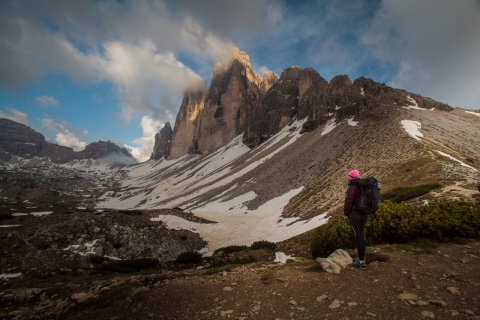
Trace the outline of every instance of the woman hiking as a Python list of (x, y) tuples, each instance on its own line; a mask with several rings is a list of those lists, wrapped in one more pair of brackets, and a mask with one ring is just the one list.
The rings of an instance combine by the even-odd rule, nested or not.
[(366, 269), (365, 256), (365, 250), (366, 246), (364, 236), (364, 231), (368, 215), (363, 215), (356, 210), (355, 205), (358, 201), (360, 196), (360, 188), (357, 181), (360, 179), (360, 174), (358, 170), (353, 170), (348, 173), (348, 179), (349, 181), (344, 204), (344, 215), (346, 220), (348, 220), (355, 236), (357, 245), (358, 259), (354, 259), (353, 266), (364, 270)]

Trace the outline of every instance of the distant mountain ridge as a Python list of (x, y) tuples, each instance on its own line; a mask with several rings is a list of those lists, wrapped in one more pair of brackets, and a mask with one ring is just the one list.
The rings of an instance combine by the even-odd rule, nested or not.
[[(340, 122), (353, 116), (358, 120), (381, 120), (387, 116), (385, 106), (390, 105), (406, 106), (413, 100), (418, 108), (449, 111), (453, 109), (448, 105), (420, 95), (389, 87), (366, 78), (361, 77), (352, 82), (346, 75), (335, 76), (329, 83), (312, 68), (303, 69), (297, 66), (287, 67), (278, 79), (273, 72), (266, 72), (262, 78), (254, 73), (247, 54), (235, 48), (229, 61), (218, 61), (214, 68), (210, 86), (188, 89), (185, 93), (176, 121), (168, 150), (160, 152), (168, 159), (176, 159), (187, 154), (208, 154), (228, 143), (238, 135), (243, 133), (243, 142), (252, 149), (267, 140), (295, 119), (301, 120), (308, 117), (308, 121), (304, 124), (303, 132), (310, 131), (330, 121)], [(156, 138), (156, 144), (160, 139), (167, 140), (160, 132)], [(154, 149), (153, 154), (160, 154)]]
[(0, 119), (0, 160), (7, 161), (13, 156), (18, 156), (23, 158), (30, 159), (34, 157), (47, 158), (56, 163), (66, 163), (74, 160), (99, 159), (108, 157), (114, 163), (126, 163), (131, 164), (136, 162), (131, 154), (126, 150), (109, 141), (100, 141), (89, 144), (81, 151), (75, 151), (69, 147), (62, 146), (46, 141), (45, 137), (31, 128), (23, 124), (7, 119)]

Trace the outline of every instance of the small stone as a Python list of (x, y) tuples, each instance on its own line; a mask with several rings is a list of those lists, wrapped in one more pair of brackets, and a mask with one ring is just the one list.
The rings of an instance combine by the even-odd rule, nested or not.
[(318, 301), (316, 302), (321, 302), (326, 299), (328, 298), (326, 294), (324, 294), (320, 296), (317, 296), (316, 300)]
[(221, 317), (226, 317), (234, 313), (234, 310), (228, 310), (226, 311), (221, 311), (220, 314)]
[(223, 290), (225, 292), (229, 292), (233, 291), (233, 288), (231, 287), (224, 287)]
[(403, 300), (415, 301), (418, 300), (418, 296), (416, 294), (410, 293), (402, 293), (404, 294), (399, 294), (397, 297), (398, 299)]
[(435, 316), (432, 312), (428, 311), (422, 311), (421, 316), (423, 319), (427, 318), (434, 319), (435, 317)]
[(448, 287), (447, 290), (448, 291), (452, 294), (455, 295), (460, 295), (460, 293), (458, 289), (459, 288), (453, 287)]
[(417, 303), (417, 305), (421, 306), (425, 306), (429, 304), (428, 302), (421, 300), (419, 300), (415, 303)]
[(348, 304), (347, 302), (348, 306), (356, 306), (359, 304), (356, 302), (348, 302)]
[(290, 304), (296, 306), (297, 304), (297, 302), (296, 301), (292, 299), (292, 300), (289, 301)]
[(76, 301), (76, 303), (80, 304), (85, 302), (94, 298), (94, 294), (90, 292), (88, 293), (82, 292), (80, 293), (72, 294), (71, 299)]
[(331, 309), (336, 309), (340, 307), (340, 301), (336, 299), (329, 305), (330, 310)]
[(377, 315), (373, 313), (369, 312), (366, 312), (366, 314), (372, 317), (377, 317)]
[(459, 312), (455, 310), (451, 310), (451, 315), (453, 316), (457, 316), (461, 314)]
[(441, 307), (446, 307), (447, 305), (448, 304), (444, 301), (439, 299), (432, 299), (428, 301), (430, 302), (429, 303), (436, 305), (443, 306)]

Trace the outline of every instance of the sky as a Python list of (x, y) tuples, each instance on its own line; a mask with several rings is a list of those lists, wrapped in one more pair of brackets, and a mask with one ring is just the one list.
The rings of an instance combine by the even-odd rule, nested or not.
[(289, 66), (312, 67), (329, 82), (335, 75), (346, 74), (353, 80), (362, 76), (458, 107), (473, 110), (480, 109), (480, 0), (296, 0), (203, 0), (2, 0), (0, 4), (0, 118), (7, 118), (27, 125), (44, 135), (48, 141), (80, 150), (93, 141), (109, 140), (127, 148), (138, 161), (147, 161), (153, 149), (154, 136), (168, 121), (174, 125), (184, 91), (191, 83), (200, 80), (210, 82), (214, 63), (238, 47), (248, 54), (254, 71), (261, 76), (269, 70), (279, 75)]

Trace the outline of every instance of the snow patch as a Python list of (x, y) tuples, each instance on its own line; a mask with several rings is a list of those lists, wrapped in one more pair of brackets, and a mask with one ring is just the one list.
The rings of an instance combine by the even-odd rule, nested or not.
[(34, 212), (30, 213), (31, 215), (36, 216), (40, 216), (49, 215), (53, 213), (53, 211), (46, 211), (44, 212)]
[(411, 120), (402, 120), (401, 123), (405, 131), (416, 140), (420, 140), (420, 137), (423, 137), (423, 134), (420, 132), (421, 124), (420, 122)]
[(321, 134), (322, 136), (327, 134), (329, 133), (339, 125), (335, 124), (335, 118), (333, 118), (329, 120), (325, 126)]
[(23, 216), (28, 216), (28, 213), (13, 213), (12, 216), (16, 217)]
[(11, 274), (3, 273), (5, 274), (0, 274), (0, 279), (3, 280), (11, 279), (20, 277), (21, 275), (22, 277), (22, 273), (9, 273)]
[(364, 96), (365, 96), (364, 88), (362, 88), (364, 87), (360, 88), (360, 94)]
[(426, 111), (432, 111), (435, 109), (433, 108), (429, 109), (421, 108), (419, 107), (417, 102), (412, 97), (408, 96), (407, 95), (407, 99), (411, 104), (412, 105), (404, 106), (405, 109), (412, 109)]
[(466, 164), (459, 160), (443, 152), (437, 150), (438, 153), (443, 156), (449, 158), (449, 159), (459, 163), (462, 166), (464, 166), (471, 169), (475, 171), (479, 171), (477, 169), (471, 166)]
[(479, 112), (465, 111), (465, 113), (471, 114), (477, 116), (479, 116), (480, 118), (480, 113)]
[(354, 117), (353, 116), (347, 119), (347, 121), (348, 125), (351, 126), (357, 126), (359, 122), (358, 121), (354, 121)]
[(286, 263), (288, 259), (289, 260), (294, 260), (296, 259), (292, 256), (286, 255), (285, 253), (281, 252), (275, 252), (275, 258), (274, 262)]
[(281, 216), (284, 207), (288, 204), (289, 200), (302, 191), (303, 187), (288, 192), (267, 202), (255, 210), (250, 210), (245, 206), (249, 201), (254, 199), (255, 193), (251, 192), (227, 201), (218, 200), (193, 210), (196, 216), (216, 222), (207, 224), (188, 221), (175, 215), (161, 215), (150, 220), (164, 222), (168, 228), (190, 230), (198, 233), (208, 244), (209, 251), (213, 251), (219, 248), (234, 245), (250, 245), (254, 242), (264, 240), (275, 242), (283, 241), (317, 227), (327, 222), (326, 212), (308, 220), (299, 220), (299, 218), (286, 218)]

